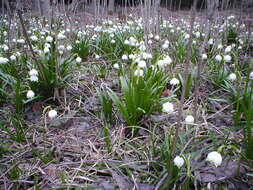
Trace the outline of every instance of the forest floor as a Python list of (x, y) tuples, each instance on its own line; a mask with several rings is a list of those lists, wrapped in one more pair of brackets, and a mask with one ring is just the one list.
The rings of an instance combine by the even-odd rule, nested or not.
[[(167, 171), (167, 160), (170, 137), (175, 132), (169, 133), (176, 127), (179, 104), (180, 88), (176, 90), (167, 82), (159, 98), (168, 98), (174, 105), (175, 109), (174, 113), (164, 113), (159, 109), (141, 117), (136, 125), (130, 126), (123, 118), (117, 106), (113, 105), (112, 112), (113, 120), (110, 124), (106, 122), (98, 91), (104, 87), (112, 89), (121, 99), (124, 95), (121, 90), (120, 73), (113, 67), (117, 63), (124, 65), (123, 74), (133, 69), (128, 62), (124, 64), (115, 46), (109, 50), (105, 48), (111, 44), (106, 42), (88, 53), (75, 67), (75, 71), (72, 78), (59, 96), (54, 96), (44, 99), (38, 98), (24, 106), (22, 117), (15, 119), (11, 113), (16, 112), (12, 97), (1, 102), (1, 123), (0, 141), (2, 145), (0, 151), (0, 189), (77, 189), (111, 190), (115, 189), (126, 190), (136, 189), (141, 190), (158, 190), (166, 183)], [(253, 187), (253, 175), (252, 160), (246, 159), (242, 153), (244, 135), (242, 130), (235, 127), (233, 117), (234, 107), (230, 100), (229, 90), (223, 88), (225, 83), (217, 85), (214, 81), (218, 70), (213, 64), (215, 55), (219, 52), (216, 47), (208, 53), (209, 65), (204, 70), (200, 85), (200, 96), (198, 104), (196, 123), (189, 125), (184, 125), (180, 133), (176, 152), (181, 155), (185, 154), (190, 161), (190, 176), (187, 176), (188, 167), (183, 168), (177, 180), (171, 189), (176, 189), (177, 185), (186, 184), (186, 179), (189, 179), (189, 189), (229, 189), (247, 190)], [(172, 48), (177, 47), (180, 36), (169, 37), (177, 34), (161, 32), (161, 41), (152, 38), (153, 43), (152, 50), (154, 59), (149, 64), (153, 64), (167, 54), (177, 63), (167, 70), (168, 79), (175, 77), (183, 82), (180, 76), (184, 69), (177, 59), (180, 53)], [(78, 40), (82, 41), (82, 37), (78, 37), (78, 31), (87, 31), (94, 28), (82, 29), (84, 25), (95, 25), (95, 16), (86, 12), (74, 14), (66, 13), (67, 18), (63, 18), (65, 25), (59, 30), (64, 30), (71, 25), (75, 25), (64, 45), (71, 44), (73, 48)], [(169, 12), (165, 9), (161, 9), (162, 19), (168, 21), (167, 26), (171, 23), (176, 31), (178, 26), (182, 31), (186, 30), (190, 22), (190, 11), (184, 11)], [(138, 27), (137, 17), (141, 10), (137, 8), (130, 12), (134, 17), (118, 15), (108, 15), (103, 17), (111, 20), (115, 24), (131, 26), (127, 21), (132, 21)], [(238, 59), (233, 57), (234, 65), (248, 62), (252, 64), (252, 52), (240, 51), (236, 46), (233, 50)], [(219, 149), (224, 155), (221, 167), (215, 167), (212, 163), (206, 162), (208, 152)], [(239, 11), (228, 11), (217, 14), (221, 19), (233, 14), (238, 20), (233, 21), (243, 24), (244, 20), (252, 17)], [(194, 103), (193, 86), (184, 104), (184, 115), (194, 115)], [(204, 12), (197, 13), (197, 21), (200, 31), (204, 32), (202, 26), (206, 22)], [(224, 62), (229, 71), (239, 72), (242, 80), (245, 75), (244, 68), (235, 67)], [(14, 52), (28, 53), (25, 59), (32, 61), (29, 51), (24, 47), (17, 46), (10, 49)], [(167, 38), (172, 45), (167, 52), (159, 48)], [(26, 66), (21, 65), (20, 76), (27, 76), (23, 73), (28, 73), (30, 66), (28, 61)], [(48, 118), (48, 110), (53, 109), (57, 110), (58, 116), (52, 119)], [(143, 40), (143, 34), (138, 32), (134, 35), (139, 41)], [(135, 128), (140, 129), (133, 137), (130, 132)], [(97, 33), (93, 31), (87, 39), (91, 43), (92, 35)], [(108, 29), (112, 25), (98, 23)], [(98, 53), (103, 47), (107, 54)], [(130, 31), (123, 40), (133, 35)], [(40, 37), (39, 30), (34, 32), (39, 38), (44, 39)], [(116, 57), (110, 57), (110, 50), (116, 55)], [(11, 55), (1, 52), (0, 57)], [(139, 53), (139, 51), (131, 49), (131, 53)], [(41, 47), (41, 44), (33, 43), (37, 47)], [(40, 24), (34, 23), (31, 28)], [(17, 33), (17, 38), (23, 36)], [(163, 93), (169, 91), (169, 96)], [(245, 84), (238, 82), (238, 86)], [(118, 21), (113, 19), (120, 17)], [(224, 50), (228, 45), (224, 44)], [(8, 90), (14, 90), (7, 86)], [(95, 47), (94, 43), (90, 47)], [(99, 54), (99, 58), (94, 57)], [(190, 69), (194, 72), (194, 67)], [(219, 19), (216, 24), (220, 23)], [(203, 42), (202, 38), (199, 43)], [(237, 28), (241, 27), (237, 24)]]

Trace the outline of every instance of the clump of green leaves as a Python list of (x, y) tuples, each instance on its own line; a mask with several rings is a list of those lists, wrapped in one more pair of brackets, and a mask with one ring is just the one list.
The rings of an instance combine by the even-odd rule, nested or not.
[(111, 89), (107, 88), (108, 94), (120, 112), (123, 118), (129, 126), (137, 125), (140, 119), (145, 115), (150, 115), (154, 111), (160, 109), (160, 98), (165, 87), (167, 82), (167, 77), (162, 70), (149, 68), (146, 73), (143, 77), (135, 76), (131, 73), (130, 79), (127, 75), (120, 77), (121, 90), (122, 94), (122, 99), (114, 92)]

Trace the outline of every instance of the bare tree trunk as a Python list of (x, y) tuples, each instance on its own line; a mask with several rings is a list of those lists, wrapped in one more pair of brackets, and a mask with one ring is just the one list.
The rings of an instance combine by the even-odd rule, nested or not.
[(114, 0), (109, 0), (108, 5), (108, 13), (112, 13), (111, 14), (115, 11), (114, 3)]

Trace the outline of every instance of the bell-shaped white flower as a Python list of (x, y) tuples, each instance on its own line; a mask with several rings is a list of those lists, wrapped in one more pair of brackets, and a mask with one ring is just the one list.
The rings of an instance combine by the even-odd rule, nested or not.
[(134, 76), (137, 76), (142, 77), (144, 75), (144, 71), (143, 70), (138, 68), (134, 73)]
[(232, 59), (230, 55), (225, 55), (224, 57), (224, 61), (228, 63), (231, 62)]
[(175, 165), (179, 168), (181, 168), (184, 164), (184, 159), (180, 156), (176, 156), (173, 161)]
[(168, 102), (167, 102), (163, 104), (162, 107), (162, 111), (166, 113), (172, 113), (174, 111), (174, 107), (172, 103)]
[(221, 154), (215, 151), (211, 152), (210, 152), (207, 157), (206, 160), (211, 162), (217, 167), (221, 165), (222, 163), (222, 158)]
[(222, 56), (221, 55), (217, 55), (216, 54), (215, 59), (217, 62), (221, 62), (222, 60)]
[(174, 78), (170, 80), (170, 85), (174, 86), (179, 84), (181, 82), (176, 78)]
[(77, 57), (76, 60), (77, 63), (81, 63), (82, 59), (79, 57)]
[(26, 96), (29, 100), (30, 99), (34, 97), (35, 95), (35, 94), (32, 90), (28, 90)]
[(56, 117), (57, 115), (57, 111), (53, 110), (50, 110), (48, 113), (49, 118), (52, 119)]
[(232, 81), (234, 81), (238, 78), (237, 77), (235, 73), (231, 73), (230, 75), (229, 73), (228, 80)]
[(185, 123), (188, 124), (193, 124), (194, 122), (194, 117), (192, 115), (188, 115), (185, 119)]

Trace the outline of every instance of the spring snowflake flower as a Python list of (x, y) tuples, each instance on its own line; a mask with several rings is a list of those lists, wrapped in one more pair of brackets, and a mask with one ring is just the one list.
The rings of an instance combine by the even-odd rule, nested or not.
[(38, 71), (35, 69), (33, 69), (29, 71), (29, 75), (32, 76), (37, 76), (38, 75)]
[(222, 44), (219, 44), (217, 48), (218, 49), (222, 49), (223, 45), (222, 47)]
[(32, 90), (28, 90), (26, 96), (29, 100), (30, 99), (34, 97), (35, 95), (35, 94)]
[(63, 33), (59, 33), (57, 36), (58, 39), (61, 40), (66, 38), (66, 37)]
[(111, 43), (114, 44), (115, 42), (114, 38), (112, 41), (111, 39)]
[(128, 56), (125, 54), (123, 55), (122, 56), (122, 60), (128, 60)]
[(207, 58), (207, 54), (202, 54), (202, 60), (206, 60)]
[(138, 67), (141, 68), (145, 68), (146, 66), (146, 62), (144, 60), (140, 60), (138, 63)]
[(38, 76), (34, 75), (31, 75), (29, 79), (31, 82), (38, 82)]
[(232, 49), (232, 46), (227, 46), (225, 49), (225, 53), (230, 53)]
[(216, 54), (215, 59), (217, 62), (221, 62), (222, 60), (222, 56), (221, 55), (217, 55)]
[(100, 56), (96, 54), (95, 57), (95, 59), (100, 59)]
[(16, 56), (15, 55), (11, 55), (10, 58), (11, 61), (15, 61), (16, 60)]
[(174, 111), (174, 107), (172, 103), (168, 102), (167, 102), (163, 104), (162, 107), (162, 111), (166, 113), (172, 113)]
[(224, 57), (224, 61), (228, 63), (231, 62), (232, 59), (230, 55), (225, 55)]
[(119, 67), (119, 65), (120, 64), (116, 63), (113, 65), (114, 69), (117, 69), (118, 71)]
[(0, 57), (0, 64), (5, 64), (9, 62), (9, 59), (8, 58)]
[(154, 40), (158, 40), (156, 41), (160, 40), (159, 34), (158, 36), (157, 34), (154, 38), (156, 39)]
[(207, 157), (206, 160), (213, 163), (216, 167), (220, 166), (222, 162), (222, 158), (221, 154), (215, 151), (211, 152), (210, 152)]
[(134, 72), (134, 76), (142, 77), (144, 75), (144, 71), (142, 69), (138, 69)]
[(164, 62), (165, 66), (170, 65), (172, 63), (172, 59), (168, 56), (167, 55), (164, 59)]
[(57, 111), (53, 110), (50, 110), (48, 113), (49, 118), (52, 119), (56, 117), (57, 115)]
[(69, 45), (65, 48), (69, 51), (73, 50), (72, 49), (72, 46), (70, 45)]
[(179, 168), (181, 168), (184, 164), (184, 159), (182, 157), (178, 156), (176, 156), (173, 161), (175, 165)]
[(198, 30), (195, 34), (196, 38), (199, 38), (200, 36), (200, 32)]
[(194, 117), (192, 115), (188, 115), (185, 119), (186, 124), (193, 124), (194, 122)]
[(213, 45), (214, 41), (211, 37), (208, 42), (208, 45)]
[(185, 41), (186, 40), (190, 38), (190, 35), (189, 34), (185, 34), (184, 37)]
[(168, 48), (169, 46), (169, 44), (168, 43), (164, 43), (162, 46), (163, 51), (164, 50)]
[(231, 73), (230, 75), (229, 73), (228, 80), (233, 81), (235, 81), (237, 77), (235, 73)]
[(38, 41), (38, 37), (34, 35), (35, 36), (31, 36), (30, 39), (35, 42)]
[(50, 36), (47, 36), (46, 39), (47, 42), (51, 43), (53, 40), (54, 39)]
[(81, 63), (82, 59), (79, 57), (77, 57), (76, 60), (77, 63)]
[(43, 51), (45, 54), (50, 52), (50, 49), (47, 47), (45, 47)]
[(170, 85), (174, 86), (179, 84), (181, 82), (176, 78), (174, 78), (170, 80)]
[(250, 80), (253, 80), (253, 72), (250, 72), (249, 77)]
[(24, 44), (25, 42), (25, 40), (23, 39), (19, 39), (18, 38), (17, 43)]
[(125, 40), (124, 43), (125, 45), (129, 45), (130, 44), (129, 40)]

